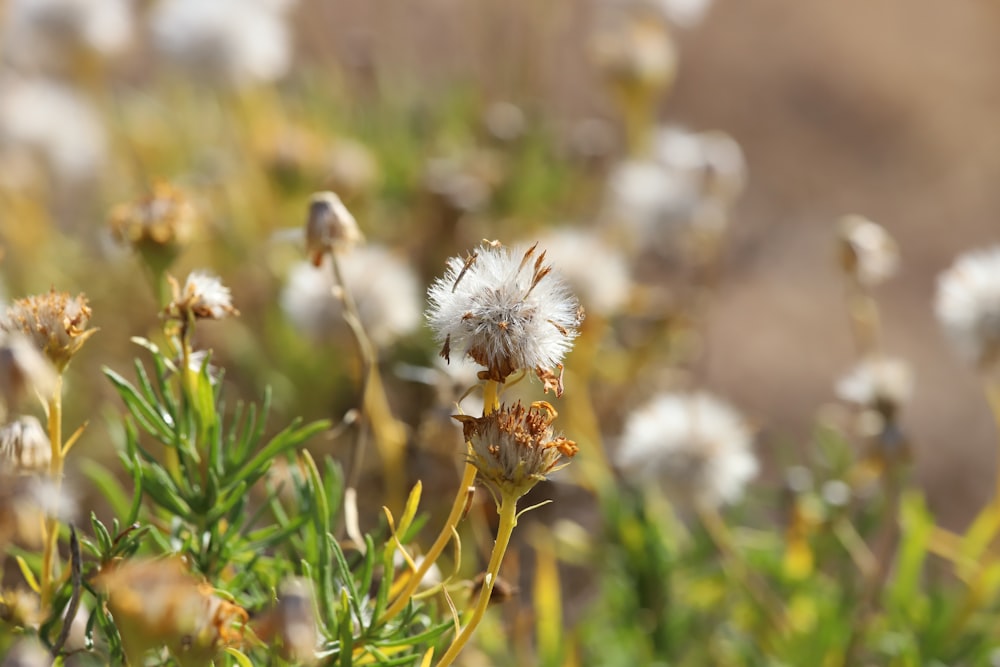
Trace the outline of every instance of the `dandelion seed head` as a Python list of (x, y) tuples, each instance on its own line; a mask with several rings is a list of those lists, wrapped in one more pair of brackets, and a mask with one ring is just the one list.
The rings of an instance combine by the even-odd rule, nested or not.
[(951, 267), (938, 277), (935, 310), (937, 318), (958, 354), (968, 362), (984, 371), (995, 368), (1000, 357), (1000, 245), (988, 249), (973, 251), (960, 256)]
[(712, 507), (739, 501), (746, 485), (758, 472), (758, 462), (752, 450), (753, 435), (736, 409), (707, 393), (684, 394), (666, 393), (657, 396), (627, 417), (617, 457), (618, 466), (626, 477), (642, 484), (658, 484), (670, 499), (679, 506), (700, 505)]
[(232, 305), (231, 291), (218, 277), (203, 271), (195, 271), (188, 275), (183, 288), (172, 277), (168, 277), (172, 290), (172, 300), (165, 310), (166, 317), (184, 322), (195, 319), (208, 319), (217, 320), (240, 314)]
[(625, 258), (618, 250), (595, 233), (588, 230), (565, 228), (551, 231), (539, 238), (539, 246), (546, 248), (546, 257), (559, 267), (561, 275), (574, 294), (578, 296), (588, 313), (595, 313), (607, 316), (618, 312), (629, 298), (631, 281)]
[(10, 0), (5, 9), (4, 21), (0, 22), (0, 42), (5, 60), (23, 71), (55, 73), (68, 69), (82, 53), (89, 52), (106, 58), (119, 53), (131, 42), (133, 24), (132, 3), (127, 0)]
[(285, 14), (286, 4), (263, 0), (162, 0), (153, 7), (150, 18), (153, 43), (158, 52), (172, 64), (206, 82), (239, 88), (254, 84), (268, 83), (280, 78), (289, 70), (292, 60), (291, 37)]
[(106, 132), (101, 119), (90, 103), (69, 86), (41, 79), (24, 79), (11, 76), (0, 80), (0, 153), (37, 157), (47, 166), (55, 178), (66, 183), (84, 183), (93, 179), (104, 163), (106, 154)]
[(47, 433), (39, 421), (33, 416), (27, 415), (18, 417), (0, 427), (0, 468), (12, 472), (25, 473), (48, 472), (52, 457), (51, 446)]
[(898, 272), (900, 261), (898, 245), (891, 235), (880, 225), (860, 216), (852, 215), (841, 218), (838, 226), (842, 265), (848, 274), (854, 276), (859, 283), (866, 286), (873, 286), (883, 283)]
[(836, 393), (843, 400), (865, 407), (893, 414), (911, 399), (914, 387), (912, 367), (906, 361), (894, 358), (872, 357), (862, 361), (836, 383)]
[[(381, 347), (386, 347), (412, 332), (419, 326), (421, 318), (420, 288), (418, 278), (410, 265), (388, 249), (374, 244), (370, 244), (338, 257), (344, 281), (355, 303), (362, 324), (371, 340)], [(330, 258), (326, 257), (319, 268), (306, 261), (293, 266), (281, 295), (281, 305), (285, 314), (298, 330), (315, 339), (321, 339), (346, 332), (341, 298), (334, 294), (334, 280)]]
[(434, 282), (429, 289), (428, 320), (442, 346), (441, 355), (448, 361), (453, 353), (457, 356), (467, 355), (486, 368), (486, 376), (496, 381), (502, 381), (516, 370), (555, 369), (569, 350), (582, 318), (582, 310), (566, 284), (546, 262), (545, 253), (536, 245), (524, 251), (507, 249), (496, 244), (483, 244), (469, 258), (454, 257), (449, 260), (445, 275)]

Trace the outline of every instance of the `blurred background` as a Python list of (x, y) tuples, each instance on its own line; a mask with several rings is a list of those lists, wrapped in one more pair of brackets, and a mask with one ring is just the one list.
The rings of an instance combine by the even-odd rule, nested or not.
[[(310, 418), (342, 414), (354, 401), (347, 338), (309, 337), (280, 307), (291, 269), (302, 258), (301, 229), (310, 192), (330, 188), (341, 194), (367, 236), (413, 261), (420, 293), (446, 259), (487, 237), (513, 243), (553, 224), (597, 218), (607, 172), (627, 151), (625, 125), (593, 46), (614, 0), (349, 1), (153, 2), (9, 0), (1, 6), (3, 68), (0, 81), (0, 270), (6, 299), (55, 289), (88, 293), (100, 332), (73, 366), (69, 423), (120, 409), (98, 370), (104, 364), (126, 373), (136, 349), (127, 338), (156, 332), (158, 306), (137, 258), (111, 236), (107, 222), (114, 206), (137, 199), (162, 179), (184, 191), (198, 211), (200, 230), (171, 273), (206, 267), (223, 276), (243, 317), (200, 330), (240, 396), (256, 397), (266, 383), (275, 387), (275, 425), (298, 413)], [(904, 416), (919, 476), (942, 523), (961, 527), (989, 495), (993, 483), (995, 430), (975, 377), (950, 352), (933, 316), (934, 279), (960, 252), (1000, 241), (1000, 132), (1000, 4), (987, 0), (954, 3), (908, 0), (808, 3), (774, 0), (663, 1), (679, 61), (675, 83), (655, 104), (658, 122), (728, 133), (742, 148), (749, 180), (732, 210), (715, 297), (707, 313), (700, 382), (740, 406), (760, 429), (759, 450), (766, 459), (780, 449), (805, 447), (817, 419), (834, 400), (833, 382), (854, 360), (834, 227), (842, 214), (860, 213), (884, 225), (900, 243), (902, 274), (875, 291), (882, 309), (886, 348), (914, 363), (917, 393)], [(436, 348), (418, 322), (383, 355), (388, 368), (432, 366)], [(110, 455), (108, 427), (95, 422), (84, 437), (91, 456)], [(405, 421), (423, 389), (398, 381), (391, 393)], [(648, 259), (647, 275), (670, 275), (664, 259)]]

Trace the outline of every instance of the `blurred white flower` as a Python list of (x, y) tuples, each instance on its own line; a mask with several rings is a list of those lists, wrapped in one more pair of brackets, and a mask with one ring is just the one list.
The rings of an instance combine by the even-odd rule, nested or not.
[(231, 315), (237, 315), (238, 311), (233, 307), (230, 289), (224, 285), (218, 277), (203, 271), (196, 271), (189, 274), (182, 289), (173, 277), (168, 277), (172, 288), (172, 300), (166, 309), (167, 317), (185, 322), (191, 319), (222, 319)]
[(152, 36), (155, 48), (173, 65), (209, 83), (242, 87), (250, 84), (271, 82), (281, 77), (288, 71), (292, 61), (291, 37), (285, 14), (289, 3), (267, 0), (160, 0), (150, 14)]
[(994, 367), (1000, 357), (1000, 246), (994, 246), (988, 249), (973, 251), (960, 256), (950, 268), (939, 276), (935, 307), (935, 313), (946, 334), (961, 357), (983, 370)]
[(913, 392), (914, 382), (912, 368), (906, 361), (894, 358), (874, 357), (863, 360), (836, 383), (836, 393), (841, 399), (864, 407), (880, 409), (886, 407), (897, 409), (909, 401)]
[[(408, 264), (386, 248), (370, 244), (338, 256), (346, 286), (354, 300), (365, 331), (375, 344), (384, 347), (415, 330), (419, 326), (421, 311), (419, 282), (413, 270)], [(331, 260), (327, 256), (319, 268), (306, 261), (293, 266), (281, 295), (281, 307), (296, 328), (314, 338), (324, 338), (344, 328), (341, 299), (335, 294)]]
[(618, 466), (627, 478), (643, 483), (658, 483), (670, 499), (681, 506), (693, 504), (712, 507), (741, 500), (745, 484), (757, 474), (759, 464), (752, 450), (753, 436), (742, 417), (729, 405), (706, 393), (685, 394), (667, 393), (657, 396), (628, 416), (616, 458)]
[(7, 424), (0, 426), (0, 469), (21, 473), (48, 472), (52, 458), (51, 445), (46, 431), (34, 416), (19, 416)]
[(106, 133), (99, 116), (87, 100), (70, 87), (41, 79), (27, 79), (8, 77), (0, 80), (0, 153), (26, 153), (41, 158), (54, 175), (59, 179), (71, 182), (81, 182), (93, 179), (104, 161), (106, 153)]
[(689, 29), (694, 27), (701, 23), (712, 4), (712, 0), (652, 0), (657, 5), (668, 19), (680, 28)]
[(9, 0), (0, 27), (0, 41), (4, 60), (22, 71), (37, 73), (55, 73), (72, 65), (82, 52), (90, 52), (103, 57), (112, 56), (122, 51), (131, 41), (133, 28), (132, 3), (128, 0)]
[[(0, 404), (10, 410), (25, 395), (33, 391), (44, 397), (50, 396), (56, 385), (56, 372), (51, 364), (35, 346), (29, 338), (19, 333), (8, 333), (0, 332)], [(0, 305), (0, 312), (4, 312), (8, 309)]]
[(718, 132), (695, 133), (681, 128), (668, 126), (658, 129), (651, 141), (649, 154), (646, 158), (625, 160), (613, 166), (609, 174), (603, 212), (604, 221), (623, 231), (635, 247), (651, 247), (661, 250), (675, 247), (679, 234), (686, 232), (719, 234), (725, 231), (728, 221), (728, 210), (746, 187), (746, 162), (739, 145), (728, 135)]
[(846, 271), (855, 277), (862, 285), (875, 286), (894, 276), (898, 271), (900, 261), (898, 245), (891, 235), (880, 225), (861, 216), (852, 215), (841, 218), (839, 225), (839, 236), (842, 252), (842, 263)]
[(678, 55), (677, 48), (668, 25), (654, 13), (613, 10), (603, 14), (603, 19), (596, 29), (592, 40), (591, 51), (595, 63), (614, 84), (630, 89), (636, 87), (645, 91), (660, 91), (669, 87), (675, 79), (678, 66)]
[(545, 253), (535, 245), (527, 250), (511, 250), (495, 243), (482, 245), (467, 258), (454, 257), (449, 260), (446, 274), (432, 284), (428, 292), (430, 303), (426, 317), (443, 347), (440, 354), (449, 361), (453, 352), (470, 357), (486, 369), (491, 380), (502, 381), (516, 370), (555, 369), (569, 350), (582, 318), (579, 303), (566, 284), (546, 263)]
[(591, 230), (564, 228), (550, 231), (539, 239), (539, 246), (546, 248), (546, 257), (560, 268), (560, 273), (580, 300), (587, 312), (610, 315), (620, 310), (628, 300), (631, 284), (628, 267), (622, 254), (611, 244), (603, 240)]

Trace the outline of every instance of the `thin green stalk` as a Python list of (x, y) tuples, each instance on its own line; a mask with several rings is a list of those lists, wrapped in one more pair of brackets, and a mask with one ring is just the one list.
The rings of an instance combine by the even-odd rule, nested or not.
[(508, 547), (512, 533), (517, 523), (517, 498), (506, 495), (501, 500), (499, 524), (497, 536), (477, 604), (465, 626), (449, 647), (438, 663), (436, 667), (447, 667), (452, 664), (458, 655), (468, 642), (484, 615), (488, 607), (504, 556)]
[[(47, 403), (48, 418), (47, 423), (51, 450), (50, 477), (54, 486), (53, 493), (58, 495), (61, 485), (64, 466), (64, 452), (62, 442), (62, 375), (58, 374), (52, 394)], [(58, 564), (58, 518), (50, 515), (45, 522), (45, 540), (43, 548), (41, 579), (41, 607), (44, 613), (48, 613), (54, 593), (55, 570)]]

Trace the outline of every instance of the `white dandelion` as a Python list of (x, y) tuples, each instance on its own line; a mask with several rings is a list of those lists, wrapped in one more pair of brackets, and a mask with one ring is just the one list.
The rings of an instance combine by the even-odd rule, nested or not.
[(994, 366), (1000, 356), (1000, 245), (991, 248), (967, 253), (959, 257), (953, 266), (939, 276), (935, 307), (935, 313), (945, 332), (960, 356), (982, 370), (987, 370)]
[(560, 269), (560, 273), (583, 304), (587, 312), (606, 316), (618, 312), (628, 300), (631, 286), (628, 266), (624, 257), (615, 247), (590, 230), (564, 228), (550, 231), (539, 239), (539, 245), (546, 249), (547, 257)]
[[(344, 281), (354, 301), (363, 327), (373, 342), (380, 347), (385, 347), (412, 332), (419, 326), (421, 313), (420, 287), (417, 276), (409, 264), (388, 249), (377, 245), (366, 245), (338, 257)], [(297, 329), (316, 340), (346, 332), (343, 320), (342, 301), (334, 292), (334, 280), (329, 258), (325, 258), (318, 268), (307, 261), (293, 266), (281, 295), (281, 306), (286, 315)]]
[(0, 469), (21, 473), (48, 472), (52, 457), (51, 445), (47, 433), (37, 418), (27, 415), (18, 417), (0, 427)]
[(745, 485), (758, 473), (758, 462), (752, 450), (753, 435), (738, 412), (726, 403), (706, 393), (685, 394), (668, 393), (657, 396), (627, 417), (616, 460), (619, 468), (626, 477), (642, 484), (659, 484), (670, 499), (682, 507), (692, 504), (712, 507), (741, 500)]
[(89, 52), (105, 58), (118, 54), (128, 46), (132, 38), (133, 20), (132, 11), (133, 3), (128, 0), (10, 0), (5, 9), (4, 21), (0, 22), (0, 42), (4, 59), (22, 71), (38, 73), (55, 73), (72, 66), (82, 52)]
[(862, 361), (836, 383), (836, 394), (843, 400), (860, 406), (879, 410), (888, 408), (894, 411), (907, 403), (912, 396), (914, 385), (913, 373), (910, 364), (901, 359), (880, 357), (872, 357)]
[(184, 321), (191, 319), (221, 319), (239, 313), (232, 305), (231, 291), (218, 277), (203, 271), (197, 271), (189, 274), (182, 289), (174, 278), (169, 278), (172, 289), (172, 302), (167, 306), (166, 313), (169, 318)]
[(900, 261), (899, 251), (897, 243), (884, 227), (861, 216), (851, 215), (842, 218), (839, 223), (839, 237), (841, 245), (843, 266), (847, 272), (855, 277), (860, 284), (867, 286), (873, 286), (883, 283), (898, 272)]
[(154, 47), (169, 63), (210, 84), (222, 84), (238, 88), (257, 83), (268, 83), (280, 78), (289, 70), (292, 60), (291, 37), (285, 14), (287, 3), (278, 3), (267, 0), (162, 0), (153, 7), (150, 17)]
[(73, 89), (65, 85), (41, 79), (9, 77), (0, 80), (0, 154), (25, 155), (40, 159), (57, 179), (71, 183), (78, 183), (92, 180), (103, 164), (106, 156), (106, 132), (99, 115), (88, 101)]
[(485, 368), (488, 378), (500, 382), (517, 370), (556, 369), (569, 350), (582, 318), (582, 310), (566, 283), (546, 263), (546, 254), (535, 245), (525, 251), (508, 249), (495, 242), (481, 246), (466, 258), (454, 257), (449, 260), (446, 274), (431, 285), (428, 292), (430, 302), (427, 318), (442, 346), (441, 355), (449, 361), (452, 354), (469, 357)]

